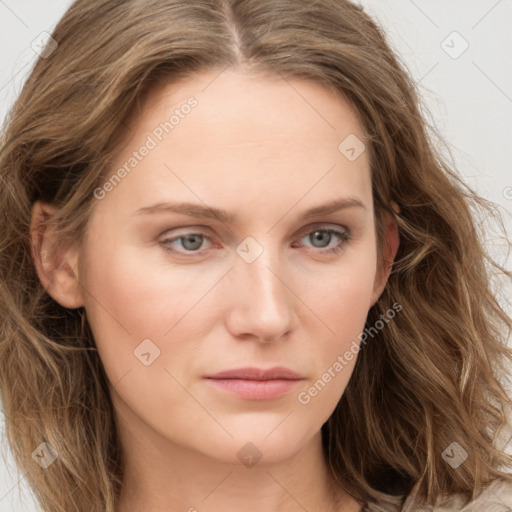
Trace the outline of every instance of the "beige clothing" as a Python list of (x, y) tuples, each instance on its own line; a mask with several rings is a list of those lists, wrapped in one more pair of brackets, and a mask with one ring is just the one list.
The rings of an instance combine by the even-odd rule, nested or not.
[(398, 498), (395, 507), (391, 506), (385, 507), (377, 505), (370, 505), (363, 510), (370, 512), (512, 512), (512, 483), (501, 480), (495, 480), (473, 501), (464, 505), (465, 499), (460, 495), (455, 495), (438, 500), (436, 507), (414, 504), (413, 496), (409, 496), (406, 500), (403, 507), (400, 509)]

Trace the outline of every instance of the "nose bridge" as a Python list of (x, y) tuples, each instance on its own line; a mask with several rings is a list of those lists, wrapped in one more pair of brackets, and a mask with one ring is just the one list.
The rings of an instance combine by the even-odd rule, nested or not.
[(267, 299), (271, 298), (278, 299), (283, 293), (283, 283), (278, 277), (283, 271), (281, 263), (282, 259), (277, 246), (273, 244), (270, 237), (261, 243), (256, 241), (253, 237), (248, 237), (239, 247), (237, 250), (242, 261), (237, 262), (241, 268), (240, 273), (248, 283), (249, 289)]
[(264, 238), (260, 235), (257, 239), (252, 236), (246, 237), (239, 245), (236, 250), (239, 257), (237, 264), (244, 279), (248, 280), (253, 290), (267, 294), (274, 295), (284, 286), (282, 280), (278, 276), (286, 271), (281, 264), (283, 260), (279, 245), (272, 239), (276, 238), (269, 234)]
[(289, 329), (292, 305), (290, 301), (292, 295), (286, 284), (285, 270), (281, 264), (283, 260), (279, 252), (279, 247), (271, 242), (272, 237), (268, 236), (265, 241), (260, 242), (252, 237), (248, 237), (240, 243), (236, 250), (237, 254), (234, 274), (236, 293), (236, 302), (234, 306), (236, 322), (235, 330), (239, 332), (251, 333), (263, 338), (271, 339), (280, 336)]

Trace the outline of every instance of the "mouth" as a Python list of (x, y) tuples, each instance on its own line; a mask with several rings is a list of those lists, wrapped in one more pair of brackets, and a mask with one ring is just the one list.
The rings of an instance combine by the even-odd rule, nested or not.
[(281, 367), (275, 367), (270, 369), (248, 368), (243, 368), (224, 371), (211, 375), (205, 376), (206, 380), (216, 388), (244, 399), (249, 400), (272, 400), (283, 396), (292, 391), (304, 378), (299, 374), (287, 368)]

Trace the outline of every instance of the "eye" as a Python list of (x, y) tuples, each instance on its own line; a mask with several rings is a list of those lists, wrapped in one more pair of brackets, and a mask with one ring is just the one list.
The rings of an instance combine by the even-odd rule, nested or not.
[[(320, 253), (336, 253), (342, 250), (351, 238), (349, 230), (341, 230), (332, 228), (320, 227), (316, 229), (308, 231), (304, 237), (313, 242), (313, 247), (323, 249)], [(338, 243), (330, 247), (328, 246), (333, 239), (338, 239)]]
[[(206, 234), (200, 233), (191, 232), (171, 238), (164, 239), (161, 243), (164, 249), (171, 252), (185, 254), (186, 255), (186, 252), (196, 253), (200, 253), (199, 249), (200, 249), (204, 240), (209, 238)], [(170, 245), (176, 242), (180, 242), (181, 248), (185, 250), (185, 253), (181, 251), (177, 251), (174, 249), (170, 248)]]
[[(314, 248), (321, 249), (319, 253), (337, 253), (342, 250), (351, 237), (349, 230), (343, 230), (321, 226), (316, 229), (303, 232), (302, 238), (309, 238), (313, 243)], [(200, 232), (188, 232), (177, 236), (163, 239), (160, 243), (165, 250), (185, 257), (199, 255), (204, 251), (203, 243), (206, 239), (211, 241), (209, 236)], [(337, 239), (339, 241), (332, 246), (329, 246), (332, 241)], [(178, 247), (178, 249), (173, 248), (173, 245)], [(297, 247), (296, 242), (292, 246)]]

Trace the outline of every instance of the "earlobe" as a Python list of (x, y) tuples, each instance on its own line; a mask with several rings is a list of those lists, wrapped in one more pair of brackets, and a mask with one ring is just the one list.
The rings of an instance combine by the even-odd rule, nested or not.
[[(376, 303), (386, 286), (399, 245), (399, 238), (398, 227), (395, 220), (388, 212), (384, 212), (383, 219), (385, 234), (382, 251), (382, 262), (379, 262), (370, 307), (371, 307)], [(399, 213), (400, 209), (396, 202), (392, 201), (391, 204), (394, 210)]]
[(31, 249), (33, 261), (39, 278), (42, 284), (52, 298), (64, 307), (71, 309), (82, 307), (84, 303), (83, 296), (78, 278), (78, 251), (75, 245), (65, 246), (58, 238), (55, 226), (51, 220), (57, 209), (38, 200), (32, 207), (31, 220)]

